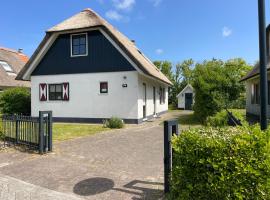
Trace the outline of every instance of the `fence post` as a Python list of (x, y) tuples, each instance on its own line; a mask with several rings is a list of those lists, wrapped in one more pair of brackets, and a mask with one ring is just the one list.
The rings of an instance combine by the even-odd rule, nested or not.
[(39, 153), (42, 154), (43, 154), (44, 150), (44, 128), (43, 115), (42, 111), (39, 111)]
[(19, 138), (19, 124), (18, 115), (15, 115), (15, 123), (16, 129), (15, 127), (16, 131), (15, 129), (16, 133), (16, 144), (18, 144)]
[(52, 151), (52, 111), (48, 111), (48, 138), (49, 136), (48, 141), (48, 151)]
[(173, 134), (179, 135), (178, 125), (178, 121), (177, 120), (173, 120), (171, 121), (165, 121), (164, 124), (164, 192), (167, 193), (170, 191), (170, 176), (172, 169), (172, 150), (171, 139)]

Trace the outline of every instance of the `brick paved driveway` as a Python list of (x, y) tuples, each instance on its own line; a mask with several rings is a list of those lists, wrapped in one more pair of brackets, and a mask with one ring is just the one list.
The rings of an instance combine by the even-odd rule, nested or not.
[(26, 200), (39, 199), (54, 199), (59, 200), (66, 199), (92, 199), (113, 200), (130, 199), (134, 200), (143, 199), (160, 199), (163, 195), (163, 128), (160, 124), (163, 119), (178, 116), (180, 112), (173, 112), (165, 115), (160, 119), (137, 126), (132, 126), (126, 129), (107, 132), (87, 137), (67, 141), (55, 144), (53, 153), (41, 156), (16, 151), (0, 152), (0, 199), (5, 200), (22, 199)]

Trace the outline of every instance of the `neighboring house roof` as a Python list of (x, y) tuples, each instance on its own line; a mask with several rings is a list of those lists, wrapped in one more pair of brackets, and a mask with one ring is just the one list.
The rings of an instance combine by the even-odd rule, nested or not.
[(177, 98), (181, 95), (189, 88), (192, 90), (192, 93), (194, 89), (193, 89), (192, 85), (188, 84), (187, 84), (185, 88), (177, 95)]
[[(260, 66), (258, 62), (253, 69), (245, 76), (240, 80), (240, 82), (245, 81), (259, 75), (260, 73)], [(269, 71), (270, 69), (270, 56), (269, 58), (270, 52), (270, 26), (269, 24), (266, 30), (267, 40), (267, 46), (268, 58), (267, 71)]]
[[(254, 68), (245, 76), (239, 81), (241, 82), (246, 81), (250, 79), (259, 75), (260, 73), (260, 67), (259, 63), (257, 64), (256, 64)], [(268, 72), (270, 69), (270, 62), (268, 62), (267, 69)]]
[[(26, 81), (23, 81), (15, 80), (16, 76), (23, 67), (28, 60), (28, 57), (22, 53), (15, 50), (10, 49), (2, 47), (0, 47), (0, 61), (2, 64), (0, 64), (0, 86), (3, 87), (30, 87), (30, 82)], [(1, 65), (4, 63), (2, 62), (7, 63), (7, 64), (12, 70), (13, 71), (8, 71)]]
[(79, 13), (69, 18), (57, 25), (47, 30), (46, 35), (41, 43), (29, 61), (18, 76), (17, 79), (23, 79), (24, 74), (26, 73), (31, 64), (37, 56), (46, 43), (54, 33), (58, 33), (91, 28), (102, 28), (117, 44), (128, 56), (143, 73), (159, 80), (167, 84), (172, 85), (171, 81), (138, 49), (134, 43), (110, 24), (91, 9), (85, 9)]

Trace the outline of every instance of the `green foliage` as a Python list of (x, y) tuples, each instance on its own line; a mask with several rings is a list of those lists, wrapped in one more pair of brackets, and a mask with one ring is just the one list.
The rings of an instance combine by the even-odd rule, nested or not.
[(174, 200), (189, 200), (193, 199), (202, 200), (211, 199), (215, 200), (224, 199), (230, 200), (241, 199), (251, 200), (256, 199), (270, 199), (269, 177), (270, 179), (269, 138), (270, 131), (262, 132), (258, 126), (254, 127), (231, 127), (215, 129), (211, 128), (193, 129), (182, 132), (180, 136), (173, 139), (173, 165), (170, 198)]
[(0, 101), (0, 105), (4, 114), (23, 114), (27, 115), (31, 113), (31, 97), (29, 89), (25, 88), (14, 88), (6, 90), (1, 94)]
[(162, 73), (167, 76), (167, 78), (174, 84), (170, 87), (169, 98), (169, 103), (173, 105), (175, 107), (177, 107), (177, 96), (184, 87), (191, 81), (192, 73), (192, 69), (194, 62), (191, 58), (190, 60), (186, 60), (181, 63), (176, 64), (175, 69), (176, 70), (173, 70), (173, 66), (171, 62), (167, 61), (154, 61), (153, 63), (160, 69)]
[[(221, 111), (217, 113), (213, 116), (208, 117), (206, 121), (206, 125), (216, 127), (223, 127), (228, 125), (228, 114), (226, 110), (221, 110)], [(244, 113), (238, 110), (228, 110), (238, 119), (242, 121), (240, 122), (244, 125), (248, 124), (247, 123), (245, 119)]]
[(195, 98), (194, 111), (196, 115), (200, 121), (205, 122), (208, 116), (211, 116), (215, 114), (225, 108), (230, 108), (231, 102), (235, 101), (245, 92), (244, 84), (239, 82), (240, 78), (250, 70), (250, 66), (247, 65), (245, 61), (241, 59), (237, 59), (229, 60), (226, 62), (219, 60), (214, 59), (210, 61), (205, 61), (201, 63), (196, 64), (193, 74), (192, 84), (195, 90)]
[(119, 129), (124, 127), (124, 123), (123, 120), (120, 119), (116, 117), (111, 117), (110, 119), (106, 120), (105, 119), (104, 125), (105, 127), (115, 129)]
[(0, 122), (0, 140), (3, 140), (5, 136), (4, 135), (3, 129), (2, 122)]

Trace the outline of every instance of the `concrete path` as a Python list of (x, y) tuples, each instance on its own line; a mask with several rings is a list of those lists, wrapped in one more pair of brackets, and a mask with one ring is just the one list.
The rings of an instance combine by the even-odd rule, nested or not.
[(35, 199), (42, 199), (40, 200), (53, 199), (59, 200), (66, 199), (92, 199), (113, 200), (130, 199), (134, 200), (143, 199), (162, 199), (163, 195), (163, 126), (160, 125), (164, 119), (179, 117), (179, 112), (170, 112), (159, 119), (139, 125), (133, 126), (126, 129), (106, 132), (92, 136), (61, 142), (54, 145), (54, 152), (43, 156), (15, 151), (9, 151), (0, 153), (0, 200)]

